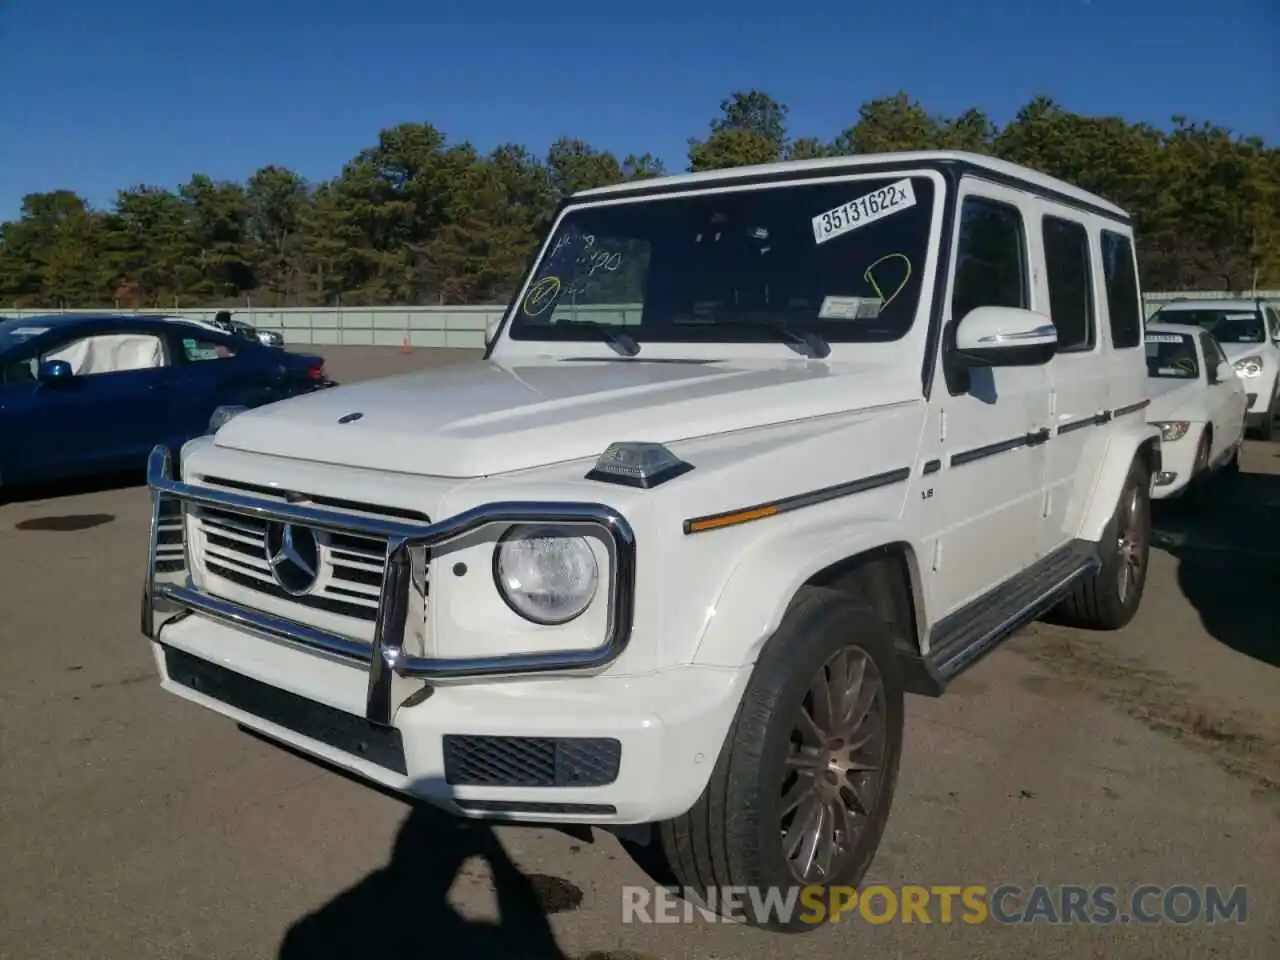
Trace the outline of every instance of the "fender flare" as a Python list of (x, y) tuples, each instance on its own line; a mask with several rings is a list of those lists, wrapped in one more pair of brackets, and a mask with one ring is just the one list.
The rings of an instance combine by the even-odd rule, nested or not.
[(777, 629), (797, 592), (816, 574), (841, 561), (887, 545), (907, 544), (912, 594), (921, 613), (920, 583), (913, 552), (902, 523), (896, 519), (863, 517), (821, 526), (781, 529), (775, 535), (756, 541), (740, 556), (712, 606), (694, 652), (694, 663), (711, 666), (740, 667), (753, 664), (765, 642)]
[(1160, 429), (1154, 425), (1143, 422), (1126, 429), (1114, 431), (1107, 445), (1103, 463), (1085, 511), (1079, 532), (1080, 538), (1092, 542), (1099, 542), (1113, 516), (1131, 466), (1136, 457), (1145, 456), (1153, 474), (1161, 469), (1160, 444)]

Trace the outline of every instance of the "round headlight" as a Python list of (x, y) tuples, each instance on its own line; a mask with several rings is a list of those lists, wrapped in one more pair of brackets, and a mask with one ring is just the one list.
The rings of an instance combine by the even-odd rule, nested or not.
[(494, 558), (494, 577), (497, 588), (506, 603), (520, 616), (538, 625), (557, 625), (566, 623), (581, 615), (593, 600), (598, 587), (599, 571), (595, 555), (586, 539), (559, 528), (539, 527), (517, 527), (508, 532), (497, 545)]

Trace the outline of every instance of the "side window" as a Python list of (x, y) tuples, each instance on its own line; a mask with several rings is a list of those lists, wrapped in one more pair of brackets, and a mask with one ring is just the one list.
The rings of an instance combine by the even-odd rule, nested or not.
[(1113, 348), (1124, 349), (1137, 347), (1143, 343), (1143, 309), (1140, 299), (1136, 266), (1132, 244), (1127, 237), (1104, 229), (1101, 233), (1102, 261)]
[(9, 360), (0, 365), (0, 384), (17, 384), (34, 382), (36, 378), (36, 371), (37, 363), (34, 358)]
[(58, 345), (49, 350), (40, 358), (42, 362), (60, 360), (69, 364), (73, 375), (81, 377), (167, 367), (167, 357), (162, 338), (149, 333), (133, 332), (113, 332), (83, 337)]
[(185, 337), (181, 340), (184, 359), (189, 362), (194, 362), (225, 359), (236, 356), (237, 348), (228, 343), (208, 339)]
[(1270, 336), (1272, 340), (1280, 340), (1280, 313), (1274, 308), (1268, 306), (1266, 310), (1269, 322)]
[(1049, 298), (1049, 313), (1058, 333), (1059, 352), (1088, 351), (1096, 345), (1096, 323), (1092, 290), (1091, 259), (1088, 232), (1082, 224), (1046, 215), (1042, 221), (1042, 232)]
[(1029, 304), (1025, 235), (1021, 213), (1017, 208), (1007, 203), (972, 196), (963, 200), (952, 304), (952, 319), (957, 321), (979, 306), (997, 306), (1027, 308)]

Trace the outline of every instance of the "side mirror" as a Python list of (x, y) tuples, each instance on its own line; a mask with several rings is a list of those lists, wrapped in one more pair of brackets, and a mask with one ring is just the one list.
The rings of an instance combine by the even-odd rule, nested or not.
[(955, 348), (960, 357), (970, 366), (1038, 366), (1049, 362), (1057, 352), (1058, 339), (1056, 328), (1048, 316), (1024, 309), (992, 306), (974, 308), (962, 318), (956, 330)]
[(1229, 383), (1235, 375), (1234, 367), (1228, 362), (1220, 362), (1214, 372), (1214, 378), (1212, 382), (1218, 383), (1227, 382)]
[(74, 378), (74, 374), (69, 362), (62, 360), (53, 360), (40, 363), (38, 373), (38, 380), (43, 383), (50, 384), (55, 384), (68, 382)]

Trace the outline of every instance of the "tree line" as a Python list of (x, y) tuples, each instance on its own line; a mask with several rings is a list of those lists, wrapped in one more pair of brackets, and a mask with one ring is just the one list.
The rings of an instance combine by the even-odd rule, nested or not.
[[(244, 183), (219, 182), (199, 173), (177, 189), (144, 185), (121, 190), (108, 210), (97, 210), (71, 190), (29, 194), (23, 200), (20, 218), (0, 225), (0, 307), (190, 307), (246, 302), (269, 306), (500, 303), (508, 297), (561, 199), (576, 190), (661, 175), (664, 165), (650, 154), (621, 157), (565, 136), (540, 157), (513, 143), (482, 153), (469, 143), (454, 143), (428, 123), (407, 123), (380, 131), (377, 144), (361, 151), (333, 179), (313, 184), (283, 166), (263, 166)], [(933, 114), (904, 93), (866, 102), (850, 127), (830, 141), (790, 135), (787, 107), (759, 90), (729, 96), (701, 138), (689, 138), (687, 168), (696, 171), (789, 159), (933, 148), (968, 150), (1021, 163), (1089, 189), (1134, 212), (1145, 288), (1247, 290), (1280, 286), (1280, 149), (1215, 125), (1174, 117), (1169, 128), (1073, 113), (1048, 97), (1036, 98), (1001, 127), (976, 108), (950, 118)]]

